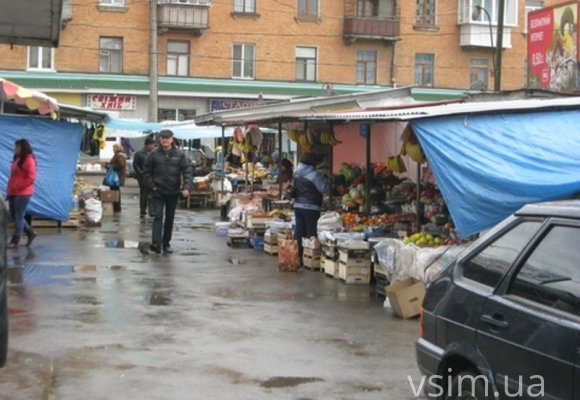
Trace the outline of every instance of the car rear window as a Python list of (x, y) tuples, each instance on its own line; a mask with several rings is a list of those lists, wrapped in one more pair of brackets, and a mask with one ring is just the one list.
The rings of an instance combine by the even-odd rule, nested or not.
[(495, 288), (503, 276), (514, 262), (518, 256), (536, 233), (541, 225), (542, 221), (522, 221), (501, 236), (490, 243), (473, 257), (462, 264), (462, 274), (464, 278), (477, 282), (490, 288)]

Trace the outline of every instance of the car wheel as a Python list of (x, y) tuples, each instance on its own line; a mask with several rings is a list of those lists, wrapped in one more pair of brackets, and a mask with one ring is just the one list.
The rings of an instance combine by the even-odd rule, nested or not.
[(461, 372), (454, 377), (451, 384), (451, 388), (448, 388), (446, 393), (445, 400), (489, 400), (494, 399), (492, 387), (489, 381), (485, 376), (469, 370)]

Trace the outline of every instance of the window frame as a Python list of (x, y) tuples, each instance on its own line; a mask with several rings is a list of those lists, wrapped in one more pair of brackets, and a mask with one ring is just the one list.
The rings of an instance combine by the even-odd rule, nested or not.
[[(488, 58), (480, 57), (470, 57), (470, 89), (489, 90), (489, 62)], [(475, 70), (479, 70), (476, 72), (479, 78), (483, 75), (484, 79), (481, 86), (474, 87), (474, 83), (472, 79), (474, 75)], [(485, 61), (485, 64), (481, 63), (481, 64), (474, 63), (475, 60)]]
[[(315, 22), (319, 20), (320, 10), (320, 0), (297, 0), (297, 14), (296, 18), (300, 21), (308, 21)], [(310, 12), (312, 8), (315, 8), (314, 14)], [(302, 2), (303, 4), (303, 9), (302, 6)], [(314, 6), (311, 5), (314, 4)]]
[[(232, 48), (232, 78), (235, 79), (253, 80), (256, 79), (256, 44), (252, 43), (233, 43)], [(246, 66), (245, 52), (246, 46), (250, 46), (253, 50), (252, 67), (252, 77), (245, 77), (245, 64)], [(241, 52), (242, 58), (238, 60), (235, 57), (235, 50), (236, 46), (241, 46)], [(236, 62), (240, 62), (240, 76), (235, 75), (236, 66)]]
[[(123, 37), (105, 36), (99, 36), (99, 73), (111, 73), (113, 74), (118, 73), (123, 73), (123, 58), (124, 42)], [(115, 49), (103, 48), (101, 41), (104, 39), (114, 39), (120, 41), (121, 49)], [(113, 57), (111, 56), (113, 51), (119, 51), (119, 60), (120, 64), (118, 72), (113, 72), (112, 63), (113, 65)], [(109, 52), (108, 59), (108, 71), (101, 71), (101, 57), (104, 51)]]
[[(486, 13), (481, 12), (477, 20), (473, 19), (473, 10), (476, 5), (481, 5), (487, 10), (490, 15), (492, 20), (491, 22), (492, 26), (498, 26), (498, 12), (499, 0), (459, 0), (458, 15), (458, 24), (482, 24), (489, 25)], [(505, 0), (506, 11), (504, 15), (504, 27), (518, 27), (518, 0)], [(489, 9), (484, 3), (489, 2)]]
[[(528, 31), (528, 19), (529, 13), (536, 10), (541, 9), (545, 6), (545, 1), (535, 0), (525, 0), (524, 11), (524, 18), (522, 34), (527, 35)], [(533, 3), (535, 4), (530, 4)]]
[[(357, 49), (356, 56), (356, 76), (355, 78), (356, 84), (365, 85), (377, 85), (377, 74), (378, 52), (375, 50), (361, 49)], [(373, 78), (372, 82), (368, 82), (369, 72), (369, 65), (373, 65), (374, 71)], [(374, 60), (367, 60), (359, 56), (364, 54), (362, 53), (370, 54), (370, 53), (374, 54)], [(364, 80), (359, 80), (359, 67), (363, 67)]]
[[(356, 16), (363, 18), (371, 18), (379, 16), (379, 0), (357, 0), (356, 5)], [(370, 2), (372, 8), (370, 14), (368, 14), (367, 6)]]
[[(191, 48), (191, 44), (189, 41), (179, 40), (167, 40), (166, 45), (166, 76), (190, 76), (190, 66)], [(187, 53), (182, 53), (174, 52), (169, 50), (169, 46), (171, 43), (182, 44), (187, 44)], [(186, 70), (186, 75), (179, 74), (180, 66), (180, 59), (185, 55)], [(175, 56), (176, 62), (175, 69), (175, 73), (170, 73), (169, 69), (169, 65), (170, 55), (171, 57)]]
[[(318, 48), (310, 46), (296, 46), (295, 51), (295, 80), (298, 82), (317, 82), (318, 56)], [(299, 49), (304, 50), (314, 50), (314, 57), (302, 57), (297, 54)], [(309, 64), (308, 62), (313, 60), (314, 69), (313, 78), (309, 79), (308, 75), (309, 68)], [(302, 72), (304, 77), (303, 79), (298, 78), (298, 74), (299, 68), (303, 68)], [(299, 63), (302, 62), (302, 64)]]
[[(257, 14), (257, 0), (233, 0), (233, 14), (248, 15), (253, 15)], [(242, 2), (243, 3), (242, 8), (241, 10), (235, 8), (238, 2)], [(250, 6), (254, 8), (250, 11), (248, 10), (248, 6)]]
[[(415, 25), (420, 26), (436, 26), (437, 22), (437, 0), (416, 0)], [(433, 10), (432, 14), (428, 12), (430, 7), (432, 3)]]
[[(435, 64), (436, 58), (434, 53), (415, 53), (414, 68), (414, 83), (420, 87), (435, 87)], [(430, 64), (422, 62), (418, 62), (417, 57), (420, 55), (428, 55), (432, 57), (432, 61)], [(427, 70), (430, 66), (431, 71), (432, 83), (426, 83)], [(422, 71), (421, 75), (422, 77), (421, 81), (419, 84), (416, 79), (417, 77), (417, 67), (421, 67)]]
[(125, 6), (125, 0), (99, 0), (100, 5), (111, 6)]
[[(27, 70), (34, 71), (55, 71), (54, 61), (55, 53), (54, 48), (50, 48), (41, 46), (27, 46)], [(42, 54), (43, 49), (50, 49), (50, 67), (46, 68), (43, 67), (42, 64), (43, 59)], [(37, 66), (31, 66), (31, 50), (36, 47), (38, 60)]]
[[(196, 109), (190, 109), (172, 108), (158, 107), (157, 111), (158, 115), (158, 120), (160, 119), (159, 117), (163, 115), (163, 112), (167, 112), (166, 113), (170, 111), (174, 113), (175, 119), (162, 119), (165, 121), (189, 121), (194, 119), (197, 114), (198, 110)], [(179, 119), (179, 115), (184, 115), (184, 112), (190, 113), (194, 113), (193, 119)]]

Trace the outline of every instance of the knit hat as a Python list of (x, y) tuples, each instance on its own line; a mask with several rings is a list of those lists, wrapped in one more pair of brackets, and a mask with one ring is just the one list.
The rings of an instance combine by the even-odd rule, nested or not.
[(151, 137), (147, 137), (145, 140), (145, 145), (155, 144), (155, 140)]

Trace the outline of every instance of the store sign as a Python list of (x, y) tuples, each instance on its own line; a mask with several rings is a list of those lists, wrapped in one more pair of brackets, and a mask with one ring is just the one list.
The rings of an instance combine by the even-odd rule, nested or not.
[(556, 91), (565, 91), (577, 89), (577, 40), (578, 4), (568, 4), (530, 12), (528, 16), (528, 61), (529, 79), (528, 87), (533, 88), (541, 88)]
[(110, 95), (88, 94), (87, 97), (87, 106), (94, 109), (111, 110), (136, 110), (136, 96), (120, 95)]
[(210, 99), (210, 112), (219, 111), (238, 109), (259, 106), (272, 103), (276, 101), (267, 101), (255, 99)]

